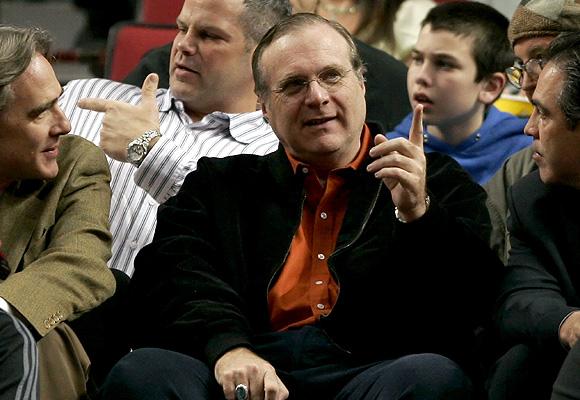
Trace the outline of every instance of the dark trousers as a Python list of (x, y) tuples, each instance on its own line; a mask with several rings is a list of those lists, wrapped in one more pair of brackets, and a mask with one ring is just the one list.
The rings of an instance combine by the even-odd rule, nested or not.
[(552, 400), (580, 400), (580, 344), (576, 344), (570, 351), (564, 361), (553, 387)]
[[(371, 400), (410, 399), (433, 400), (438, 399), (455, 400), (472, 398), (471, 382), (453, 361), (437, 354), (415, 354), (392, 360), (367, 364), (359, 364), (353, 361), (351, 356), (331, 342), (323, 332), (313, 327), (307, 327), (287, 332), (270, 334), (255, 339), (255, 351), (274, 365), (278, 374), (290, 392), (290, 400), (323, 400), (328, 399)], [(201, 361), (179, 353), (160, 349), (139, 349), (124, 357), (113, 369), (106, 380), (101, 393), (102, 399), (131, 400), (141, 399), (224, 400), (223, 392), (214, 379), (213, 372)]]
[(487, 383), (488, 395), (488, 400), (518, 400), (541, 399), (549, 399), (552, 387), (565, 355), (565, 350), (557, 349), (549, 354), (527, 345), (518, 344), (508, 350), (495, 364)]
[(26, 326), (16, 318), (0, 310), (0, 400), (27, 400), (38, 399), (38, 358), (36, 342), (32, 335)]
[(90, 397), (94, 397), (99, 387), (115, 363), (131, 350), (126, 335), (125, 321), (126, 317), (125, 312), (126, 308), (125, 304), (130, 278), (123, 271), (111, 269), (116, 281), (116, 290), (114, 295), (95, 308), (85, 313), (78, 318), (68, 323), (79, 339), (91, 361), (90, 377), (87, 387)]

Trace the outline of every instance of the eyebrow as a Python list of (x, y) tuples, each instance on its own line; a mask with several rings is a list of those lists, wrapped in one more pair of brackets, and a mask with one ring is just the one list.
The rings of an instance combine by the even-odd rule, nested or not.
[[(529, 51), (529, 55), (528, 60), (531, 59), (536, 59), (539, 57), (538, 56), (542, 55), (547, 51), (547, 47), (544, 45), (534, 45)], [(516, 59), (520, 60), (523, 64), (523, 59), (516, 57)]]
[(53, 107), (57, 102), (59, 98), (62, 94), (64, 91), (61, 87), (61, 91), (58, 96), (54, 99), (40, 105), (39, 106), (32, 109), (28, 112), (28, 116), (31, 118), (35, 118), (43, 112)]
[(440, 52), (426, 53), (426, 51), (422, 51), (416, 48), (411, 49), (411, 54), (416, 56), (420, 55), (443, 60), (456, 61), (456, 63), (459, 59), (458, 57), (452, 54), (445, 52)]
[(542, 114), (549, 114), (549, 112), (547, 108), (543, 106), (542, 102), (536, 99), (532, 99), (531, 102)]
[(534, 58), (546, 52), (547, 48), (546, 46), (542, 46), (538, 45), (539, 46), (534, 46), (530, 51), (530, 58)]
[[(316, 71), (316, 75), (333, 70), (341, 71), (342, 72), (347, 71), (350, 69), (338, 64), (329, 64), (331, 65), (327, 65), (321, 69), (317, 72)], [(282, 83), (293, 80), (298, 79), (305, 79), (307, 78), (305, 74), (299, 73), (291, 73), (286, 76), (280, 80), (280, 83)]]

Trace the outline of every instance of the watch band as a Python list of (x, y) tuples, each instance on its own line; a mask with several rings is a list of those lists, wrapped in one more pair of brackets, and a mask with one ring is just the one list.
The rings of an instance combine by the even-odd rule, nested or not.
[[(395, 216), (398, 221), (405, 224), (409, 222), (400, 217), (399, 211), (397, 207), (395, 207)], [(425, 197), (426, 213), (429, 208), (430, 204), (430, 199), (429, 195), (426, 195)]]
[(158, 130), (152, 129), (154, 130), (148, 130), (141, 135), (130, 142), (127, 147), (127, 160), (131, 163), (138, 167), (141, 163), (147, 154), (149, 150), (149, 146), (152, 139), (156, 137), (162, 136)]

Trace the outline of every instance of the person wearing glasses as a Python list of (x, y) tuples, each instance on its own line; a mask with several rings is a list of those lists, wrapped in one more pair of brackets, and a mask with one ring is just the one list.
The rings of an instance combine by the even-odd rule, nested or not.
[[(561, 32), (567, 32), (580, 31), (580, 0), (523, 0), (512, 16), (508, 30), (508, 36), (515, 53), (514, 65), (506, 70), (510, 83), (520, 90), (531, 100), (535, 89), (538, 77), (544, 65), (543, 55), (552, 40)], [(491, 246), (506, 264), (509, 251), (509, 238), (506, 224), (508, 211), (507, 202), (507, 190), (515, 182), (536, 168), (532, 158), (534, 152), (533, 147), (529, 146), (512, 155), (485, 185), (489, 198), (488, 204), (493, 226), (491, 240)]]
[[(510, 155), (530, 144), (532, 139), (522, 134), (526, 120), (496, 109), (492, 104), (501, 94), (506, 84), (505, 68), (513, 63), (513, 54), (507, 38), (508, 19), (495, 9), (490, 6), (476, 2), (452, 2), (432, 8), (423, 21), (418, 40), (412, 51), (407, 80), (409, 99), (412, 106), (423, 104), (425, 126), (424, 139), (424, 149), (428, 152), (437, 151), (451, 156), (462, 165), (475, 181), (481, 184), (487, 182)], [(412, 118), (410, 113), (387, 137), (407, 137)]]
[(325, 400), (336, 399), (399, 399), (404, 392), (406, 398), (459, 400), (471, 398), (475, 331), (485, 320), (490, 303), (495, 261), (498, 272), (502, 267), (486, 242), (489, 219), (485, 206), (485, 193), (451, 157), (438, 153), (424, 154), (420, 104), (416, 109), (409, 139), (388, 140), (375, 126), (365, 123), (364, 66), (347, 29), (318, 15), (298, 13), (278, 23), (260, 41), (251, 59), (256, 90), (263, 112), (281, 143), (277, 151), (265, 156), (247, 155), (201, 159), (196, 170), (188, 175), (179, 193), (160, 208), (154, 240), (137, 255), (129, 302), (135, 349), (112, 368), (102, 391), (103, 399), (278, 399)]
[(501, 288), (496, 320), (502, 343), (513, 348), (500, 360), (489, 396), (491, 400), (504, 399), (543, 399), (562, 400), (580, 399), (580, 274), (580, 212), (578, 208), (580, 201), (580, 31), (562, 33), (542, 52), (543, 68), (538, 77), (532, 99), (534, 110), (524, 131), (533, 138), (533, 159), (538, 168), (514, 184), (508, 193), (510, 215), (508, 220), (511, 242), (511, 252)]

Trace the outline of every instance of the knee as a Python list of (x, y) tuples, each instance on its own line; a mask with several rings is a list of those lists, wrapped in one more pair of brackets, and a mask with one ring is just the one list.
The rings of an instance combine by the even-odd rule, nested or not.
[[(170, 398), (184, 387), (193, 384), (196, 378), (205, 384), (211, 378), (208, 368), (200, 361), (185, 355), (167, 350), (154, 348), (143, 348), (131, 352), (121, 359), (111, 370), (102, 386), (100, 394), (102, 399), (121, 399), (125, 400), (140, 399), (157, 399)], [(179, 398), (188, 398), (184, 396)]]
[(412, 396), (409, 398), (432, 399), (467, 399), (472, 397), (472, 385), (470, 380), (465, 374), (463, 370), (453, 361), (441, 355), (429, 353), (410, 355), (399, 360), (400, 366), (409, 375), (411, 385), (407, 388)]
[(158, 349), (139, 349), (129, 353), (118, 361), (113, 367), (106, 378), (101, 390), (101, 397), (104, 399), (115, 398), (128, 399), (139, 399), (143, 389), (147, 394), (147, 386), (151, 385), (155, 386), (159, 377), (157, 369), (161, 367), (160, 363), (156, 362), (155, 358), (159, 351)]

